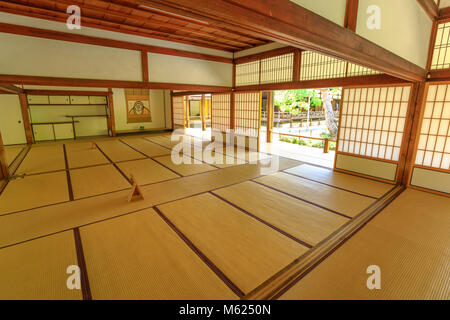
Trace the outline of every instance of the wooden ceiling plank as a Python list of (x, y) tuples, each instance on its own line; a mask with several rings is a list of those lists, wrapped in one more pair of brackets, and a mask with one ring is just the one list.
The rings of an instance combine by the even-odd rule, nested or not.
[[(27, 6), (15, 3), (12, 3), (4, 1), (0, 1), (0, 5), (8, 7), (8, 6), (17, 8), (20, 10), (24, 10), (28, 9), (35, 10), (35, 12), (45, 15), (55, 17), (59, 17), (64, 23), (67, 18), (67, 12), (51, 11), (51, 10), (33, 6)], [(219, 42), (216, 39), (212, 41), (192, 36), (178, 35), (183, 39), (195, 41), (198, 43), (203, 43), (207, 45), (213, 45), (223, 49), (240, 50), (243, 48), (236, 46)], [(117, 22), (106, 21), (101, 19), (89, 17), (86, 13), (83, 13), (82, 19), (85, 24), (86, 20), (99, 25), (105, 25), (106, 23), (121, 24)], [(145, 28), (152, 31), (158, 33), (161, 37), (172, 36), (173, 34), (165, 32), (151, 28)], [(143, 31), (142, 28), (139, 28), (133, 25), (129, 25), (122, 23), (123, 27), (130, 26), (128, 27), (138, 28), (136, 32)]]
[[(189, 33), (193, 33), (210, 38), (212, 38), (220, 42), (221, 39), (217, 39), (214, 34), (209, 33), (198, 30), (192, 28), (184, 27), (180, 28), (180, 26), (174, 24), (168, 23), (163, 23), (147, 18), (130, 14), (125, 14), (118, 11), (108, 8), (107, 12), (101, 11), (106, 9), (100, 7), (87, 4), (83, 4), (81, 1), (67, 0), (59, 0), (59, 3), (64, 3), (68, 5), (72, 4), (76, 4), (80, 6), (83, 11), (94, 12), (102, 12), (106, 16), (112, 16), (121, 18), (125, 20), (128, 19), (143, 22), (147, 25), (154, 27), (165, 27)], [(223, 39), (227, 40), (236, 44), (241, 47), (250, 47), (253, 45), (246, 42), (240, 41), (230, 37), (222, 36)], [(121, 7), (115, 4), (111, 4), (119, 8)]]

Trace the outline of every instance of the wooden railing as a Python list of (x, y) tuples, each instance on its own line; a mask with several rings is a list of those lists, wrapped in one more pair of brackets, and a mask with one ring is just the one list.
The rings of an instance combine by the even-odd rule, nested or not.
[[(294, 120), (307, 119), (308, 117), (308, 116), (307, 112), (303, 112), (295, 115), (289, 112), (274, 112), (274, 116), (273, 117), (274, 121), (287, 120)], [(309, 117), (310, 119), (324, 119), (325, 115), (324, 111), (311, 111)], [(267, 119), (267, 114), (266, 110), (261, 112), (261, 117), (263, 120)], [(336, 118), (339, 117), (339, 111), (335, 111), (334, 114)]]
[(330, 141), (334, 142), (337, 140), (327, 138), (315, 137), (306, 136), (290, 134), (286, 133), (279, 132), (275, 133), (278, 134), (280, 136), (286, 136), (300, 138), (307, 139), (324, 141), (324, 145), (323, 150), (324, 148), (324, 153), (328, 153), (329, 151), (329, 143)]

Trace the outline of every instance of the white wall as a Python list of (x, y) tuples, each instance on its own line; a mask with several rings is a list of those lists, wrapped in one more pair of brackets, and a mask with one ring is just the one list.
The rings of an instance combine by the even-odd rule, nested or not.
[(0, 33), (0, 42), (2, 46), (0, 53), (0, 74), (24, 75), (58, 77), (118, 80), (141, 81), (142, 77), (140, 52), (128, 50), (112, 48), (55, 40), (43, 39), (32, 37)]
[(82, 26), (81, 30), (68, 30), (64, 23), (29, 17), (0, 12), (0, 22), (43, 29), (47, 29), (74, 34), (104, 38), (136, 43), (147, 45), (152, 45), (176, 49), (225, 57), (230, 58), (232, 57), (232, 53), (224, 51), (175, 42), (168, 41), (138, 36), (93, 28)]
[[(171, 124), (170, 103), (170, 92), (167, 90), (150, 90), (150, 107), (152, 119), (152, 122), (136, 123), (127, 123), (127, 109), (125, 97), (125, 89), (113, 89), (114, 110), (116, 131), (120, 134), (120, 131), (125, 131), (134, 130), (138, 131), (142, 125), (146, 129), (155, 129), (170, 128)], [(169, 98), (167, 95), (169, 92)]]
[[(423, 68), (425, 68), (432, 25), (431, 19), (426, 15), (424, 11), (416, 1), (406, 0), (360, 0), (359, 2), (356, 33), (361, 36), (373, 42)], [(381, 13), (381, 30), (369, 30), (366, 24), (369, 16), (366, 12), (369, 5), (376, 5), (380, 7)]]
[(158, 54), (150, 53), (148, 58), (149, 60), (149, 77), (151, 82), (178, 83), (202, 85), (229, 86), (232, 86), (232, 64), (181, 57)]
[[(346, 0), (290, 0), (293, 2), (333, 22), (341, 26), (344, 26), (345, 14), (346, 4)], [(299, 23), (303, 23), (300, 20)], [(394, 0), (393, 2), (398, 0)]]

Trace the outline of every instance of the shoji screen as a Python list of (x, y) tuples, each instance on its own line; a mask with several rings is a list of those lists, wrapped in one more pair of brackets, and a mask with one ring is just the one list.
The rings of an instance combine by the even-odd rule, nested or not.
[(450, 68), (450, 26), (450, 22), (445, 23), (440, 23), (437, 28), (436, 37), (432, 60), (431, 65), (431, 69), (443, 69)]
[(177, 96), (173, 97), (173, 120), (174, 126), (180, 126), (184, 127), (185, 123), (184, 122), (184, 111), (183, 96)]
[(259, 84), (260, 62), (258, 59), (257, 61), (247, 62), (249, 63), (237, 64), (236, 67), (236, 86), (251, 85)]
[(411, 185), (425, 188), (449, 194), (450, 192), (450, 84), (446, 83), (428, 85), (425, 95), (425, 99), (422, 111), (415, 154), (414, 166), (411, 177)]
[(253, 141), (250, 143), (256, 144), (257, 149), (259, 144), (260, 122), (260, 114), (261, 92), (251, 92), (249, 93), (235, 93), (235, 133), (238, 137), (244, 135), (248, 137), (248, 141)]
[(346, 76), (346, 62), (341, 60), (324, 55), (315, 52), (309, 51), (303, 51), (301, 58), (301, 66), (300, 81), (313, 80), (333, 78), (340, 78)]
[(269, 83), (274, 83), (291, 82), (293, 79), (293, 71), (294, 53), (288, 53), (290, 54), (281, 55), (261, 60), (261, 77), (260, 81), (262, 84)]
[(226, 93), (224, 94), (212, 94), (211, 99), (211, 127), (213, 131), (227, 132), (230, 128), (230, 123), (231, 93)]
[(337, 78), (346, 77), (380, 74), (378, 71), (331, 57), (318, 53), (310, 51), (303, 51), (301, 58), (301, 66), (300, 81)]
[(336, 168), (371, 176), (395, 182), (399, 159), (401, 152), (403, 137), (411, 92), (411, 85), (406, 86), (349, 88), (344, 89), (338, 137), (338, 147), (336, 155)]

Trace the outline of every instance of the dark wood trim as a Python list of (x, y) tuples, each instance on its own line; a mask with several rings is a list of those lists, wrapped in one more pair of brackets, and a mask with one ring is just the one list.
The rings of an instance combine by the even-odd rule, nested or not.
[(439, 11), (438, 6), (434, 1), (435, 0), (417, 0), (418, 3), (422, 8), (425, 12), (433, 21), (437, 19), (439, 15)]
[(65, 90), (39, 90), (33, 89), (27, 90), (26, 88), (25, 93), (28, 95), (42, 95), (63, 96), (78, 95), (99, 96), (107, 96), (109, 92), (105, 91), (103, 92), (101, 91), (79, 91), (73, 90), (75, 91)]
[(107, 119), (108, 129), (111, 130), (111, 136), (115, 137), (116, 136), (115, 117), (114, 106), (113, 93), (111, 87), (108, 92), (107, 101), (108, 102), (109, 116)]
[[(225, 91), (220, 90), (220, 91), (211, 90), (209, 91), (185, 91), (175, 92), (171, 93), (171, 96), (175, 97), (180, 96), (200, 95), (205, 94), (211, 94), (216, 92), (225, 93), (227, 92)], [(230, 93), (231, 91), (231, 87), (229, 91)]]
[(70, 172), (69, 168), (67, 152), (65, 143), (64, 145), (63, 143), (63, 149), (65, 164), (65, 168), (67, 181), (69, 197), (69, 201), (74, 201), (73, 189), (72, 186)]
[(86, 264), (82, 243), (80, 232), (78, 227), (73, 229), (74, 233), (74, 239), (76, 252), (77, 256), (78, 266), (80, 270), (81, 282), (81, 288), (82, 292), (83, 300), (92, 300), (92, 296), (89, 281)]
[(446, 7), (439, 10), (439, 15), (437, 20), (440, 22), (444, 22), (446, 20), (450, 19), (450, 7)]
[(23, 93), (24, 91), (23, 89), (14, 85), (8, 84), (6, 84), (0, 83), (0, 87), (1, 91), (2, 91), (9, 94), (16, 94)]
[(234, 59), (234, 63), (237, 64), (241, 64), (259, 60), (273, 57), (277, 56), (294, 52), (299, 49), (289, 46), (285, 47), (279, 48), (263, 52), (250, 55), (237, 58)]
[(14, 75), (8, 75), (0, 74), (0, 81), (10, 83), (19, 83), (25, 85), (39, 85), (58, 86), (81, 87), (115, 88), (155, 89), (158, 89), (200, 91), (208, 92), (213, 91), (219, 92), (224, 91), (230, 91), (232, 87), (220, 86), (210, 86), (200, 85), (182, 84), (135, 81), (109, 80), (86, 79), (72, 78), (49, 77)]
[(359, 0), (347, 0), (346, 3), (346, 9), (344, 23), (344, 27), (350, 29), (348, 30), (356, 31), (356, 29), (358, 10)]
[(437, 33), (438, 25), (439, 24), (437, 21), (433, 21), (432, 29), (431, 31), (429, 44), (428, 51), (427, 61), (426, 66), (426, 70), (429, 72), (431, 69), (432, 60), (435, 46)]
[(19, 93), (19, 98), (20, 102), (23, 121), (24, 128), (26, 136), (26, 140), (28, 144), (33, 143), (33, 134), (31, 126), (28, 109), (29, 111), (29, 109), (27, 97), (25, 93)]
[(384, 74), (376, 74), (378, 75), (361, 76), (337, 78), (329, 79), (313, 80), (268, 84), (244, 86), (237, 86), (235, 90), (240, 92), (245, 91), (272, 90), (277, 90), (298, 89), (309, 88), (342, 87), (360, 86), (377, 85), (407, 84), (411, 82)]
[(410, 167), (412, 158), (411, 153), (414, 148), (417, 135), (417, 114), (420, 113), (420, 108), (422, 101), (425, 82), (414, 83), (411, 89), (411, 92), (409, 100), (408, 109), (405, 121), (405, 125), (399, 158), (396, 180), (397, 184), (401, 184), (408, 185), (405, 182), (408, 175), (408, 170)]
[(450, 78), (450, 68), (446, 69), (434, 70), (432, 70), (429, 72), (427, 81), (431, 82), (438, 81), (442, 81), (449, 80)]
[(140, 51), (190, 58), (204, 60), (227, 63), (232, 63), (232, 59), (219, 56), (212, 55), (193, 52), (156, 46), (146, 45), (110, 39), (95, 37), (80, 35), (73, 33), (61, 32), (52, 30), (35, 28), (4, 23), (0, 23), (0, 32), (27, 36), (72, 42), (108, 47)]
[(148, 57), (148, 53), (145, 51), (141, 51), (141, 61), (142, 77), (142, 81), (145, 82), (149, 82), (149, 72)]
[(6, 154), (4, 146), (2, 136), (0, 131), (0, 180), (7, 179), (10, 177), (9, 168), (8, 164), (6, 160)]
[(293, 82), (300, 81), (301, 63), (301, 50), (297, 49), (294, 51), (293, 68), (293, 75), (292, 80)]
[(129, 0), (135, 3), (143, 4), (169, 12), (193, 18), (216, 25), (226, 25), (239, 26), (241, 30), (257, 32), (262, 38), (294, 46), (302, 49), (315, 51), (389, 74), (393, 76), (412, 81), (423, 81), (426, 74), (425, 69), (358, 35), (346, 28), (340, 26), (319, 15), (312, 12), (291, 1), (267, 0), (215, 0), (213, 6), (210, 0)]

